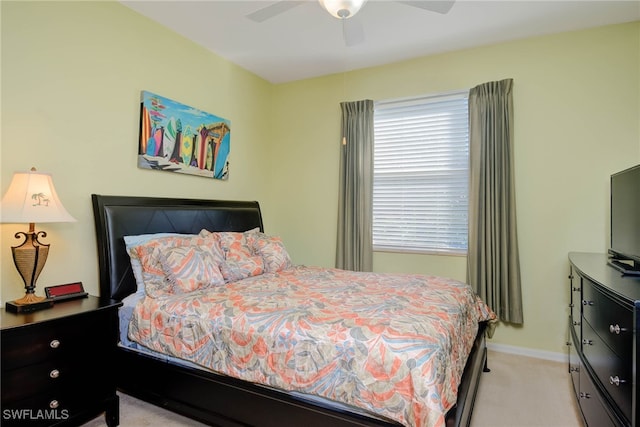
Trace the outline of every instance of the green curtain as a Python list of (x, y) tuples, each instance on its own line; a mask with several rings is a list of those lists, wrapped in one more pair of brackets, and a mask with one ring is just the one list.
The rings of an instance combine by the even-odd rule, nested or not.
[(336, 268), (357, 271), (372, 271), (373, 264), (372, 221), (373, 167), (373, 100), (368, 100), (341, 103), (342, 115), (342, 128), (343, 142), (341, 146), (340, 164), (337, 249), (336, 254)]
[(502, 321), (517, 324), (523, 324), (522, 296), (516, 220), (516, 206), (513, 161), (513, 79), (505, 80), (478, 85), (470, 90), (469, 97), (470, 184), (469, 193), (469, 229), (467, 281), (484, 301), (490, 306)]

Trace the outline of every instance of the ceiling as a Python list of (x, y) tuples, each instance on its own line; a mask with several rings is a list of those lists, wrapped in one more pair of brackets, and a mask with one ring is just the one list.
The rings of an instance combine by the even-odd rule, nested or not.
[(369, 0), (356, 15), (345, 22), (349, 31), (360, 26), (364, 38), (361, 42), (347, 47), (343, 33), (343, 22), (333, 17), (320, 6), (316, 0), (307, 0), (258, 24), (247, 16), (278, 1), (162, 0), (134, 0), (121, 3), (203, 46), (207, 49), (273, 83), (281, 83), (385, 64), (423, 56), (536, 36), (618, 23), (640, 20), (640, 0), (615, 1), (611, 0), (530, 1), (520, 0), (485, 1), (479, 0), (457, 0), (446, 15), (390, 0)]

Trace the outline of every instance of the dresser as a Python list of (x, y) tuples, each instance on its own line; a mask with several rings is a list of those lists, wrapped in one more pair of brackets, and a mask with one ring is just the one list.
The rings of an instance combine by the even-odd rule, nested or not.
[(98, 363), (98, 360), (113, 360), (118, 335), (117, 326), (117, 309), (122, 303), (90, 296), (85, 298), (55, 303), (53, 308), (24, 314), (15, 314), (4, 310), (0, 313), (1, 391), (2, 410), (0, 423), (3, 427), (14, 426), (77, 426), (104, 413), (106, 424), (110, 427), (119, 425), (119, 406), (113, 365), (108, 363)]
[(620, 272), (607, 265), (607, 256), (603, 254), (571, 252), (569, 256), (570, 266), (570, 304), (568, 349), (569, 353), (569, 369), (576, 398), (586, 424), (591, 427), (626, 426), (640, 425), (638, 402), (638, 381), (637, 362), (639, 346), (636, 333), (640, 318), (640, 277), (622, 276)]

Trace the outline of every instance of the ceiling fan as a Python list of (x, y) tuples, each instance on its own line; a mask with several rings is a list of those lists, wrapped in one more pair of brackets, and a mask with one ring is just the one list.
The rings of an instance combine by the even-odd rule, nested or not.
[[(359, 21), (352, 19), (368, 0), (318, 0), (319, 4), (329, 13), (336, 18), (341, 20), (343, 25), (343, 37), (347, 46), (352, 46), (364, 41), (364, 34), (361, 23)], [(248, 18), (259, 23), (267, 20), (298, 6), (308, 2), (303, 0), (295, 1), (285, 0), (276, 2), (260, 9), (247, 15)], [(448, 13), (456, 0), (422, 0), (406, 1), (394, 0), (395, 2), (422, 9), (442, 14)]]

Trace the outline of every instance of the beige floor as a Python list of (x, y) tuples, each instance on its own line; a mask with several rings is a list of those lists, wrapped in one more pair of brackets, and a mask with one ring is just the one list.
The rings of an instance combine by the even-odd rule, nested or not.
[(478, 396), (474, 409), (471, 426), (476, 427), (574, 427), (583, 426), (573, 391), (567, 364), (497, 352), (489, 352), (489, 367), (492, 371), (483, 375), (478, 392)]
[[(489, 367), (492, 372), (483, 374), (474, 410), (471, 427), (575, 427), (582, 426), (574, 399), (566, 364), (561, 363), (489, 351)], [(195, 427), (204, 425), (125, 395), (121, 394), (121, 405), (120, 426), (125, 427), (141, 427), (146, 426), (161, 427)], [(102, 427), (106, 425), (103, 416), (83, 425), (83, 427)]]

